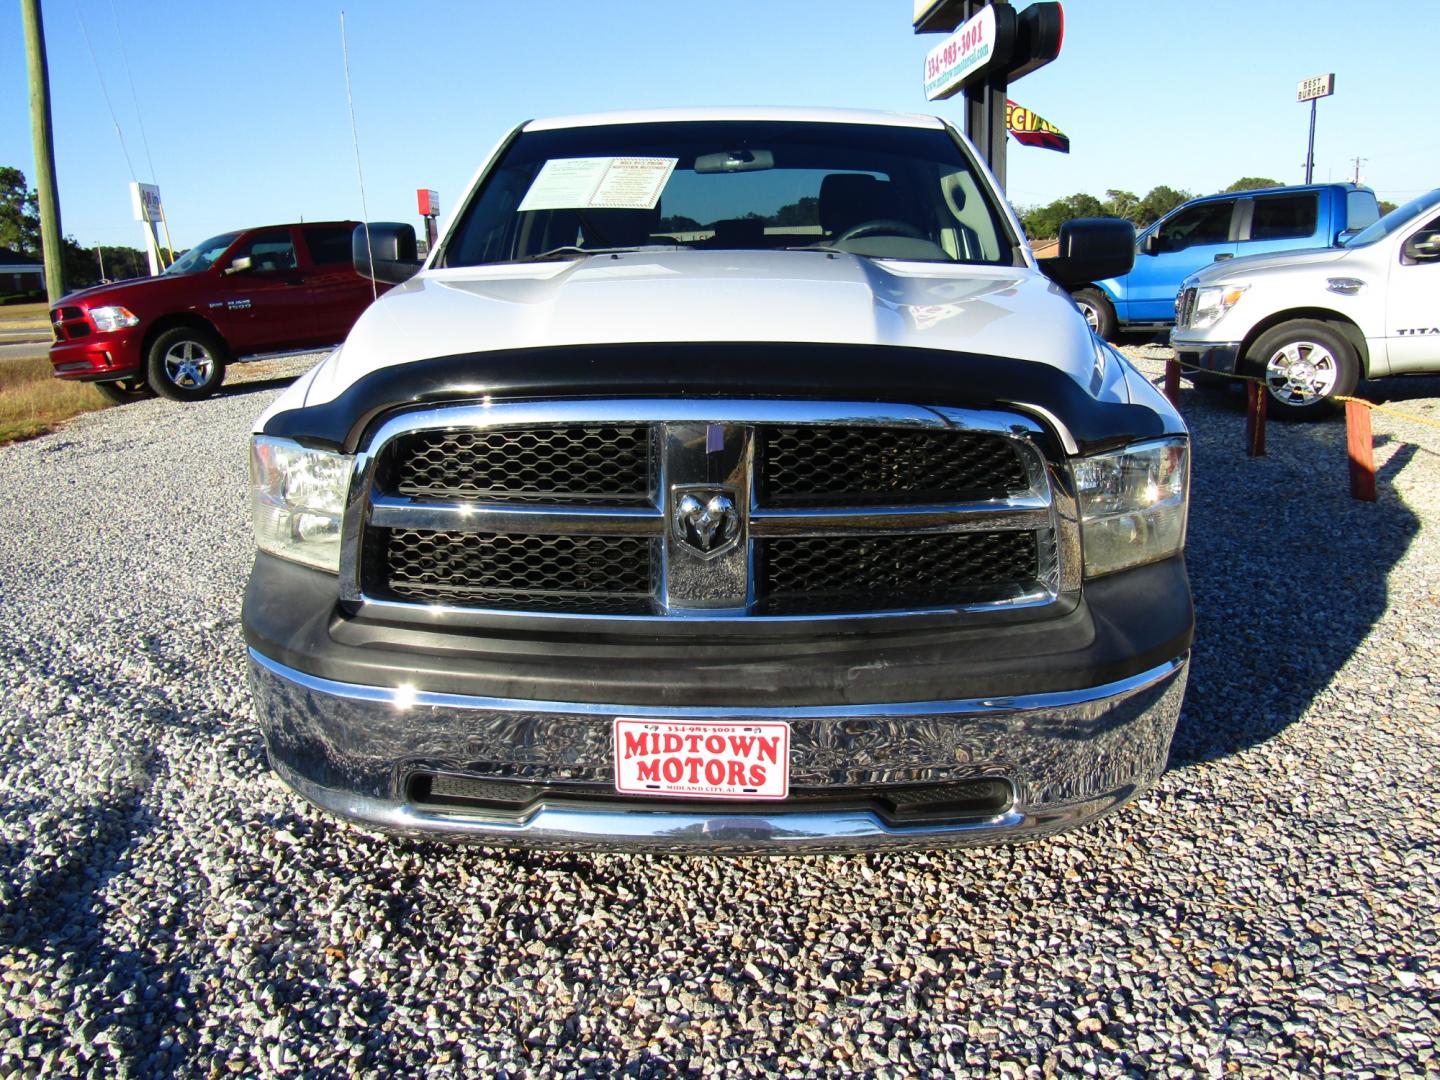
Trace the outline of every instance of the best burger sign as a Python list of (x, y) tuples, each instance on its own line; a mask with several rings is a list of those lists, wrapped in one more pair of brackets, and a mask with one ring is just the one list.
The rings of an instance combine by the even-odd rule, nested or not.
[(782, 722), (704, 722), (618, 718), (614, 720), (615, 782), (617, 793), (680, 796), (692, 798), (741, 799), (784, 799), (788, 794), (789, 754), (789, 726)]

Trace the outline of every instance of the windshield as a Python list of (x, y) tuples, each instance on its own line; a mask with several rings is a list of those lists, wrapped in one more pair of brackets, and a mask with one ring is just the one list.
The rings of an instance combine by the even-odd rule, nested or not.
[(700, 121), (614, 125), (522, 132), (463, 211), (445, 247), (443, 266), (463, 266), (553, 258), (573, 258), (588, 252), (651, 247), (710, 250), (807, 248), (905, 260), (1012, 264), (1017, 258), (1007, 225), (970, 157), (947, 130), (872, 125), (765, 121)]
[(1411, 221), (1434, 208), (1440, 203), (1440, 189), (1436, 189), (1396, 208), (1345, 242), (1346, 247), (1361, 247), (1373, 244), (1407, 225)]
[(206, 270), (231, 246), (241, 233), (231, 232), (210, 238), (188, 250), (173, 263), (162, 272), (165, 274), (182, 274)]

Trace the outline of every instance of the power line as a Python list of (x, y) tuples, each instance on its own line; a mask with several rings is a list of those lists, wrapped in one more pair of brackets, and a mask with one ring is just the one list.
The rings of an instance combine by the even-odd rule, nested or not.
[(370, 218), (366, 199), (355, 115), (348, 57), (348, 42), (345, 25), (345, 15), (342, 9), (340, 13), (340, 25), (342, 41), (342, 52), (348, 104), (360, 191), (373, 298), (378, 299), (378, 285), (375, 279), (373, 249), (370, 237)]
[(143, 114), (139, 105), (131, 67), (128, 61), (128, 56), (115, 7), (114, 0), (110, 0), (110, 10), (120, 54), (129, 85), (132, 98), (132, 105), (135, 111), (147, 162), (152, 180), (158, 187), (160, 183), (157, 171), (154, 166), (143, 120)]
[(74, 1), (73, 6), (91, 57), (98, 80), (127, 165), (132, 182), (138, 181), (120, 125), (108, 92), (88, 30), (77, 0)]

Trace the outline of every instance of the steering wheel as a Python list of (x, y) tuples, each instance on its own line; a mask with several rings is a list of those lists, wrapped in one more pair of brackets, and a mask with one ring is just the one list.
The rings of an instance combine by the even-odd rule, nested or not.
[(855, 224), (836, 236), (832, 242), (837, 244), (852, 240), (874, 235), (882, 235), (899, 236), (922, 240), (930, 240), (929, 236), (912, 224), (898, 219), (881, 218)]

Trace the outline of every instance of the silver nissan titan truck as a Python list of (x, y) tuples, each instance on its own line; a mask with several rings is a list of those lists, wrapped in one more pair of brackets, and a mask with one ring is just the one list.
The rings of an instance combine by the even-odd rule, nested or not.
[(833, 110), (697, 108), (525, 122), (495, 147), (422, 267), (408, 225), (356, 229), (356, 268), (395, 287), (364, 313), (344, 344), (276, 400), (255, 425), (250, 462), (257, 554), (243, 609), (255, 703), (276, 774), (317, 806), (372, 828), (414, 836), (507, 845), (730, 852), (936, 847), (1030, 839), (1095, 819), (1144, 789), (1163, 769), (1184, 690), (1194, 620), (1184, 561), (1190, 446), (1182, 420), (1151, 384), (1088, 328), (1066, 288), (1125, 271), (1133, 257), (1133, 229), (1118, 221), (1069, 222), (1057, 258), (1037, 262), (986, 167), (960, 132), (935, 117)]

